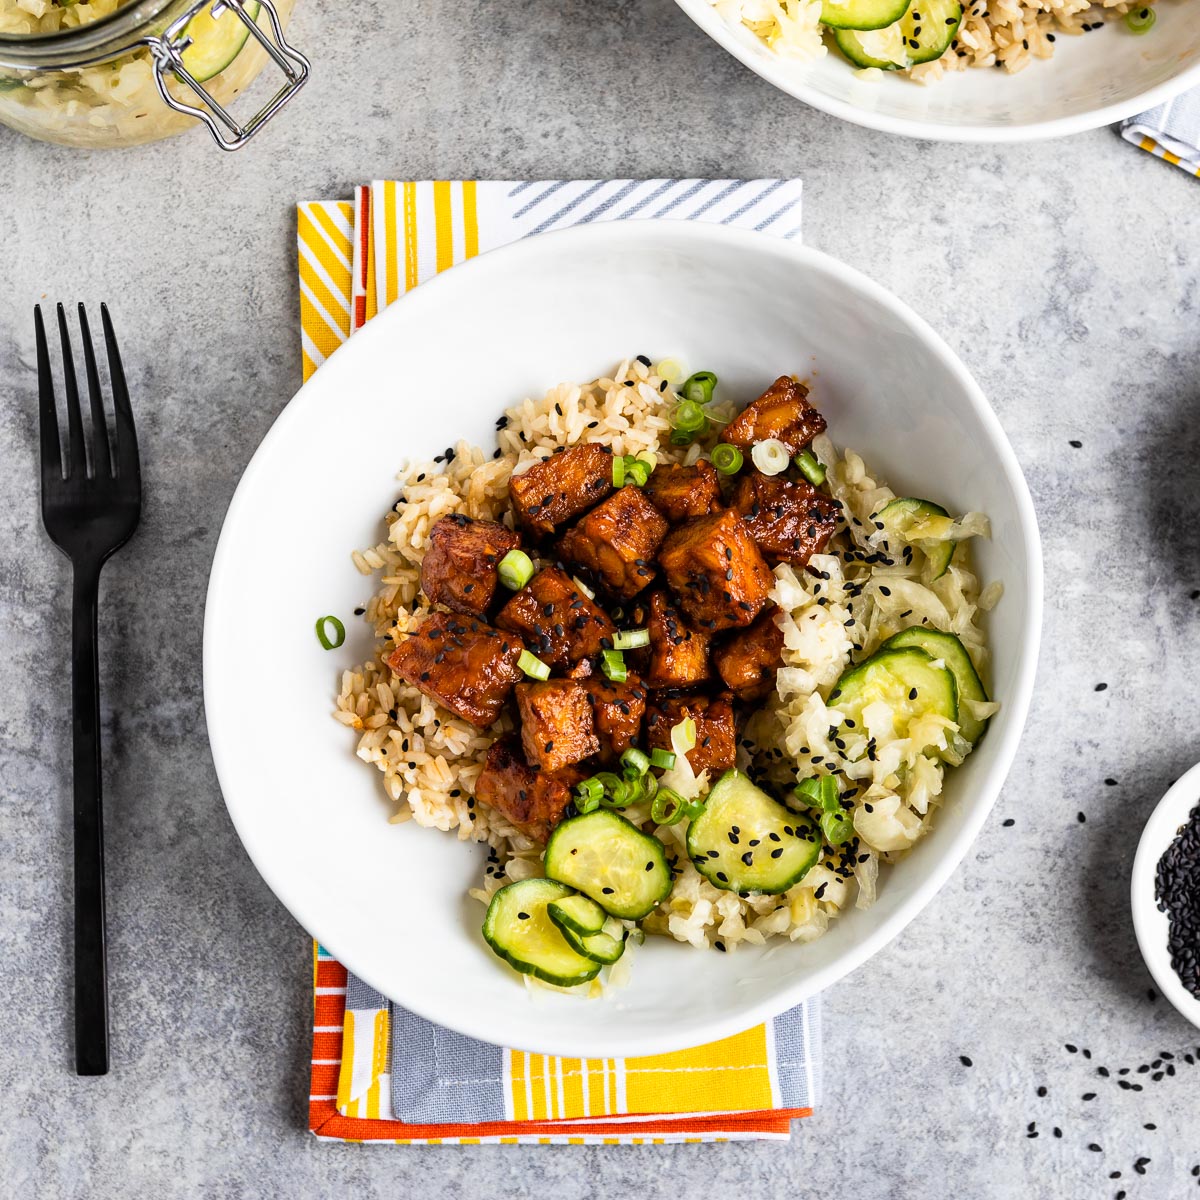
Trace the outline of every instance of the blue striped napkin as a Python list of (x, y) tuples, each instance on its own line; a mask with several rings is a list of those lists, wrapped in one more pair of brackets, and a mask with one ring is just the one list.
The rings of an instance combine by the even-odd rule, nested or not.
[(1191, 175), (1200, 177), (1200, 89), (1183, 94), (1155, 108), (1127, 120), (1121, 125), (1121, 133), (1126, 140), (1155, 155), (1187, 171)]

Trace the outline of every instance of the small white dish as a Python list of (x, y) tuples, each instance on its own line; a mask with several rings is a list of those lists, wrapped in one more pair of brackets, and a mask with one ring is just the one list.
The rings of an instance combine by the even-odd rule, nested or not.
[[(801, 63), (773, 51), (744, 26), (730, 24), (708, 0), (676, 0), (682, 9), (726, 51), (785, 93), (838, 118), (887, 133), (932, 140), (990, 143), (1026, 141), (1061, 136), (1111, 124), (1156, 106), (1200, 83), (1200, 26), (1191, 0), (1158, 0), (1156, 27), (1145, 36), (1130, 35), (1119, 23), (1085, 36), (1059, 36), (1052, 59), (1035, 61), (1016, 75), (983, 68), (951, 73), (931, 85), (921, 85), (894, 73), (866, 80), (835, 49), (813, 62)], [(787, 139), (787, 107), (779, 105), (780, 138)]]
[[(325, 363), (278, 418), (243, 475), (224, 523), (208, 590), (204, 639), (205, 706), (214, 763), (231, 817), (257, 869), (298, 921), (354, 973), (416, 1014), (476, 1038), (542, 1053), (603, 1058), (666, 1052), (736, 1034), (826, 988), (879, 951), (933, 898), (963, 857), (986, 820), (1016, 752), (1032, 689), (1041, 626), (1042, 566), (1035, 512), (1017, 460), (980, 388), (945, 343), (908, 307), (857, 272), (822, 254), (766, 235), (683, 221), (635, 221), (585, 226), (528, 239), (452, 268), (389, 307)], [(994, 654), (991, 691), (1002, 706), (975, 752), (949, 777), (937, 826), (880, 883), (877, 903), (851, 909), (818, 941), (749, 946), (721, 956), (655, 937), (637, 952), (630, 984), (597, 1001), (530, 990), (486, 946), (480, 934), (484, 908), (466, 894), (481, 879), (487, 849), (411, 823), (390, 825), (378, 773), (355, 758), (356, 737), (331, 717), (341, 671), (371, 655), (371, 631), (351, 614), (378, 586), (355, 571), (349, 552), (380, 540), (381, 516), (396, 500), (395, 472), (405, 458), (430, 458), (459, 437), (490, 448), (500, 410), (563, 380), (592, 378), (637, 352), (713, 369), (730, 395), (750, 398), (781, 371), (808, 371), (836, 444), (855, 448), (900, 490), (990, 514), (993, 536), (974, 552), (983, 578), (1002, 581), (1006, 594), (987, 620)], [(313, 623), (327, 612), (344, 618), (348, 640), (336, 654), (321, 650)]]
[(1169, 917), (1157, 907), (1155, 886), (1158, 863), (1195, 807), (1200, 804), (1200, 763), (1187, 772), (1168, 790), (1151, 815), (1143, 830), (1134, 861), (1131, 880), (1131, 905), (1136, 937), (1144, 960), (1160, 991), (1180, 1013), (1195, 1026), (1200, 1027), (1200, 1001), (1189, 993), (1172, 967), (1168, 947)]

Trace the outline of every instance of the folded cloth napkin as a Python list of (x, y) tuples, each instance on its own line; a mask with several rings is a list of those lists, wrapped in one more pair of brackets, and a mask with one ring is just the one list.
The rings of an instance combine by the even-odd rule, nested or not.
[[(411, 1143), (652, 1143), (787, 1138), (791, 1119), (811, 1114), (819, 1086), (819, 1005), (816, 999), (742, 1034), (687, 1051), (627, 1060), (567, 1059), (492, 1046), (440, 1028), (406, 1011), (357, 979), (321, 947), (315, 947), (310, 1129), (320, 1137), (338, 1140)], [(802, 186), (795, 180), (518, 181), (380, 182), (358, 188), (352, 202), (305, 202), (298, 207), (298, 238), (304, 378), (380, 310), (430, 276), (489, 249), (542, 231), (595, 221), (657, 217), (707, 220), (798, 238)]]
[(1125, 139), (1183, 169), (1193, 176), (1200, 176), (1200, 90), (1194, 90), (1123, 122), (1121, 132)]

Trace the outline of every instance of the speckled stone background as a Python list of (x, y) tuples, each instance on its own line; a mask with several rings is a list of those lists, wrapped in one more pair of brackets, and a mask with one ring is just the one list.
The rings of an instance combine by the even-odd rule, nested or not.
[[(1168, 784), (1200, 755), (1195, 697), (1200, 648), (1200, 374), (1200, 184), (1103, 131), (1047, 144), (992, 149), (910, 143), (847, 126), (779, 95), (708, 42), (669, 0), (529, 0), (517, 6), (307, 0), (296, 13), (294, 37), (317, 61), (312, 86), (266, 135), (237, 156), (221, 156), (201, 133), (145, 150), (88, 154), (39, 145), (0, 129), (0, 809), (0, 1195), (27, 1197), (499, 1196), (704, 1195), (905, 1197), (1198, 1198), (1200, 1068), (1183, 1061), (1200, 1036), (1148, 991), (1126, 904), (1129, 867), (1142, 820)], [(293, 201), (346, 195), (353, 183), (373, 178), (800, 175), (806, 180), (806, 240), (863, 268), (923, 313), (963, 357), (987, 391), (1025, 467), (1042, 522), (1049, 584), (1038, 692), (1017, 763), (991, 822), (952, 881), (905, 935), (826, 997), (826, 1100), (787, 1144), (633, 1149), (369, 1148), (318, 1143), (305, 1132), (309, 943), (252, 869), (223, 810), (204, 735), (200, 690), (203, 589), (223, 513), (245, 461), (299, 383)], [(103, 636), (114, 1070), (108, 1078), (77, 1080), (70, 1067), (68, 571), (37, 520), (32, 304), (42, 298), (111, 302), (121, 332), (138, 415), (148, 495), (140, 534), (104, 573)], [(1174, 1078), (1135, 1073), (1164, 1050), (1176, 1055)], [(1117, 1088), (1121, 1066), (1144, 1091)]]

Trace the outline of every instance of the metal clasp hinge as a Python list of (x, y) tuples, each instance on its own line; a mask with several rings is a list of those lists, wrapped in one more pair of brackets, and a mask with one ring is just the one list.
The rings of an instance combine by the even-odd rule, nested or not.
[[(270, 18), (271, 36), (267, 34), (247, 12), (244, 0), (205, 0), (172, 23), (162, 35), (145, 39), (155, 63), (155, 81), (163, 101), (174, 110), (204, 122), (220, 149), (231, 151), (239, 149), (294, 96), (307, 81), (311, 68), (309, 60), (286, 41), (278, 14), (271, 0), (259, 0), (260, 7)], [(234, 12), (283, 73), (286, 81), (267, 104), (244, 124), (239, 122), (191, 75), (183, 64), (182, 53), (192, 42), (185, 32), (188, 22), (207, 7), (216, 19), (227, 11)], [(204, 107), (187, 104), (172, 95), (167, 86), (168, 71), (188, 87), (199, 99)]]

